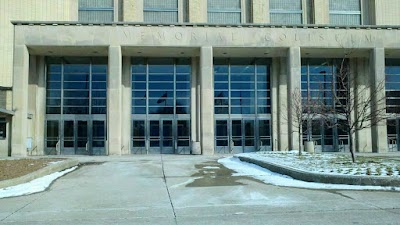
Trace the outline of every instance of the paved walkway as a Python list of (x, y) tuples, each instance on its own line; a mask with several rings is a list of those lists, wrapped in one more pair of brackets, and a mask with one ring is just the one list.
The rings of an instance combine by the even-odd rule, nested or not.
[[(229, 170), (216, 163), (217, 157), (194, 156), (154, 155), (152, 156), (103, 157), (81, 157), (80, 160), (89, 164), (55, 181), (48, 191), (28, 196), (4, 199), (0, 199), (0, 224), (28, 224), (32, 225), (53, 224), (195, 224), (340, 224), (400, 224), (400, 193), (396, 192), (327, 191), (310, 190), (279, 187), (265, 184), (247, 177), (233, 177)], [(94, 165), (92, 161), (99, 163)]]

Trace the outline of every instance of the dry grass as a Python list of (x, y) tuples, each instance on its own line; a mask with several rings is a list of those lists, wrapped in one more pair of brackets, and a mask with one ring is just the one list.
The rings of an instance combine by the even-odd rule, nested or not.
[(63, 159), (16, 159), (14, 160), (0, 160), (0, 181), (14, 178), (18, 177), (23, 176), (30, 173), (45, 167), (51, 162), (59, 161)]

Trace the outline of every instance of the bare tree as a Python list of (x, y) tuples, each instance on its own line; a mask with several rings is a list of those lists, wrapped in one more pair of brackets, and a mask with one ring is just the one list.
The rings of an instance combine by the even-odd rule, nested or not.
[[(332, 96), (332, 101), (328, 102), (324, 101), (321, 105), (323, 109), (321, 111), (328, 126), (337, 127), (345, 131), (349, 136), (349, 147), (353, 163), (356, 161), (355, 156), (353, 139), (353, 135), (358, 131), (377, 125), (382, 121), (386, 119), (386, 97), (382, 93), (385, 89), (385, 80), (373, 82), (368, 81), (361, 85), (357, 81), (358, 74), (352, 73), (348, 64), (348, 58), (344, 57), (340, 62), (335, 65), (336, 73), (330, 85)], [(345, 123), (338, 123), (337, 120), (343, 120)]]
[[(302, 96), (301, 89), (297, 88), (290, 94), (291, 102), (290, 107), (285, 107), (287, 111), (291, 111), (292, 115), (290, 119), (292, 128), (292, 135), (297, 134), (298, 136), (299, 156), (302, 155), (302, 144), (303, 134), (307, 134), (308, 128), (310, 126), (303, 126), (305, 122), (306, 124), (319, 116), (321, 107), (321, 103), (319, 98), (311, 98), (309, 91), (305, 97)], [(289, 119), (287, 113), (282, 118), (289, 123)]]

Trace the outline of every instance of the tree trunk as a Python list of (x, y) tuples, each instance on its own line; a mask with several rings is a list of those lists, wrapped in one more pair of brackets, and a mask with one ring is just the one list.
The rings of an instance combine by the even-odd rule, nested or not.
[(353, 146), (353, 138), (352, 140), (353, 133), (350, 131), (348, 132), (349, 136), (349, 145), (352, 161), (354, 164), (355, 162), (355, 156)]
[[(298, 139), (299, 149), (299, 156), (303, 155), (302, 154), (302, 140), (301, 127), (298, 132), (299, 132), (298, 134), (298, 138), (299, 140)], [(299, 126), (300, 128), (300, 125)]]

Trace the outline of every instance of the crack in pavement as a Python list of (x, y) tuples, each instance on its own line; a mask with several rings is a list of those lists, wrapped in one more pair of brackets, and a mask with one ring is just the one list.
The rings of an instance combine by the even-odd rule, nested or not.
[(172, 201), (170, 192), (168, 187), (165, 173), (164, 164), (163, 156), (161, 153), (161, 163), (162, 167), (163, 179), (168, 195), (169, 199), (172, 209), (174, 217), (175, 224), (179, 224), (177, 222), (176, 211), (175, 213), (175, 208)]
[(46, 193), (39, 193), (37, 198), (34, 199), (18, 209), (11, 213), (11, 214), (0, 220), (0, 222), (3, 222), (4, 221), (13, 215), (17, 213), (21, 210), (25, 208), (30, 205), (37, 200), (43, 195)]

